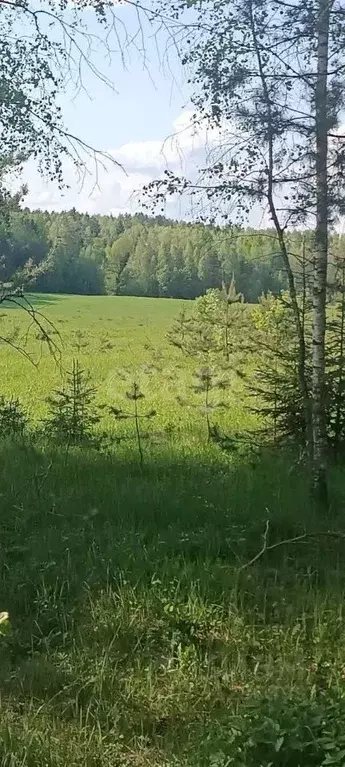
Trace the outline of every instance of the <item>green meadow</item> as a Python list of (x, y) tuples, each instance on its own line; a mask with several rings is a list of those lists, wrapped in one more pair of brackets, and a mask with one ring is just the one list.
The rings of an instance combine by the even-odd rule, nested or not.
[[(28, 410), (31, 419), (37, 422), (47, 411), (46, 397), (63, 385), (66, 373), (72, 369), (73, 360), (77, 360), (82, 368), (90, 374), (90, 379), (96, 390), (96, 402), (101, 405), (121, 406), (125, 404), (126, 392), (136, 380), (145, 396), (145, 408), (154, 408), (157, 414), (150, 431), (165, 430), (170, 446), (184, 447), (187, 451), (193, 442), (193, 449), (203, 449), (205, 441), (202, 434), (204, 427), (200, 412), (202, 404), (192, 392), (195, 373), (200, 367), (197, 361), (188, 359), (167, 342), (167, 334), (175, 318), (182, 309), (192, 311), (193, 301), (129, 297), (41, 296), (32, 297), (34, 309), (40, 313), (53, 342), (58, 348), (57, 358), (51, 354), (36, 325), (32, 323), (28, 332), (28, 317), (19, 309), (4, 309), (1, 319), (3, 336), (11, 338), (29, 355), (35, 367), (22, 354), (15, 354), (12, 347), (4, 344), (0, 348), (0, 359), (5, 375), (2, 392), (6, 397), (17, 396)], [(238, 382), (234, 381), (230, 391), (226, 395), (229, 410), (226, 414), (226, 423), (234, 428), (240, 427), (243, 416), (248, 420), (238, 387)], [(114, 420), (105, 410), (101, 425), (108, 430), (114, 430)], [(124, 429), (118, 425), (117, 432), (121, 435)], [(220, 413), (216, 417), (222, 421), (225, 417)], [(134, 431), (125, 423), (124, 428)]]
[[(331, 507), (327, 520), (311, 507), (303, 469), (295, 456), (262, 450), (254, 456), (227, 454), (208, 444), (204, 418), (192, 386), (196, 364), (169, 344), (166, 336), (176, 315), (188, 302), (149, 298), (36, 296), (33, 304), (49, 321), (60, 354), (54, 359), (21, 309), (3, 308), (1, 333), (26, 350), (37, 366), (7, 344), (0, 346), (2, 374), (1, 395), (20, 398), (32, 425), (32, 436), (0, 442), (0, 614), (0, 654), (0, 764), (4, 767), (314, 767), (345, 764), (345, 563), (344, 482), (341, 469), (334, 468), (331, 477)], [(140, 406), (157, 412), (144, 427), (144, 464), (140, 465), (132, 420), (118, 423), (105, 407), (99, 428), (119, 437), (107, 450), (55, 447), (34, 436), (47, 412), (47, 396), (60, 387), (75, 358), (90, 373), (98, 404), (125, 407), (127, 389), (137, 380), (144, 395)], [(253, 426), (239, 383), (235, 381), (225, 395), (227, 408), (213, 417), (230, 431)], [(263, 546), (266, 529), (266, 545), (273, 547), (256, 558)]]

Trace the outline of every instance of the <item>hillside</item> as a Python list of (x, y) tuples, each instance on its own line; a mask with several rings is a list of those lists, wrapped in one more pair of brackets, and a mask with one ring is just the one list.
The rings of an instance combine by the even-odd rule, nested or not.
[[(270, 291), (276, 292), (286, 287), (286, 279), (278, 251), (276, 239), (272, 231), (231, 229), (169, 221), (161, 217), (153, 218), (141, 215), (112, 217), (81, 214), (73, 210), (63, 213), (52, 213), (15, 209), (1, 222), (0, 245), (2, 256), (0, 279), (6, 281), (15, 278), (17, 284), (26, 283), (31, 290), (52, 293), (92, 294), (113, 294), (192, 299), (213, 287), (220, 287), (223, 280), (228, 283), (234, 277), (237, 288), (248, 302), (256, 302), (261, 295)], [(287, 238), (295, 270), (300, 268), (298, 259), (304, 237), (309, 241), (311, 236), (296, 231)], [(343, 247), (341, 238), (333, 237), (333, 251)]]

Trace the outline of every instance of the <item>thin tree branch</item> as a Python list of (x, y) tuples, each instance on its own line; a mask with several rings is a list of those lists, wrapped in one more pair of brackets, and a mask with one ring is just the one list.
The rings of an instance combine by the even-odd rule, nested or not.
[(249, 561), (243, 564), (238, 570), (239, 573), (248, 568), (258, 561), (265, 553), (276, 549), (279, 547), (286, 545), (305, 542), (309, 539), (321, 537), (328, 537), (337, 538), (341, 540), (345, 540), (345, 533), (338, 531), (325, 531), (310, 533), (305, 533), (268, 545), (268, 538), (270, 522), (268, 518), (266, 522), (265, 530), (263, 536), (263, 545), (259, 552)]

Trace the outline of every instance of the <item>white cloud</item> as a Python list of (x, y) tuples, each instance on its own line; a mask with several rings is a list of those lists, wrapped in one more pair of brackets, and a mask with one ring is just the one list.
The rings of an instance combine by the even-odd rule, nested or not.
[(138, 192), (153, 179), (161, 178), (166, 168), (176, 172), (195, 172), (198, 166), (203, 163), (207, 149), (218, 144), (221, 140), (221, 132), (217, 130), (207, 131), (205, 126), (194, 126), (192, 110), (186, 110), (177, 117), (172, 126), (171, 136), (165, 139), (131, 142), (109, 150), (109, 154), (122, 168), (108, 161), (106, 169), (99, 164), (97, 174), (94, 167), (89, 167), (82, 184), (76, 177), (71, 163), (65, 163), (65, 181), (69, 188), (61, 192), (55, 183), (43, 181), (31, 166), (26, 173), (29, 189), (29, 193), (24, 203), (33, 209), (63, 210), (73, 207), (81, 211), (87, 211), (91, 213), (116, 214), (127, 212), (135, 212), (138, 208)]

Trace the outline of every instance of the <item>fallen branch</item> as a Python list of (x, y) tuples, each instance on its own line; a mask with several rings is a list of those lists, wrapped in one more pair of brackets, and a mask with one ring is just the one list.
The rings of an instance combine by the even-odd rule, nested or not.
[(281, 546), (296, 543), (306, 542), (309, 539), (320, 537), (331, 537), (345, 540), (345, 533), (338, 531), (325, 531), (305, 533), (295, 536), (291, 538), (282, 540), (268, 546), (268, 537), (270, 521), (269, 518), (266, 522), (265, 530), (263, 536), (263, 545), (261, 549), (250, 561), (245, 563), (239, 568), (238, 572), (245, 570), (259, 560), (266, 552), (271, 551)]

